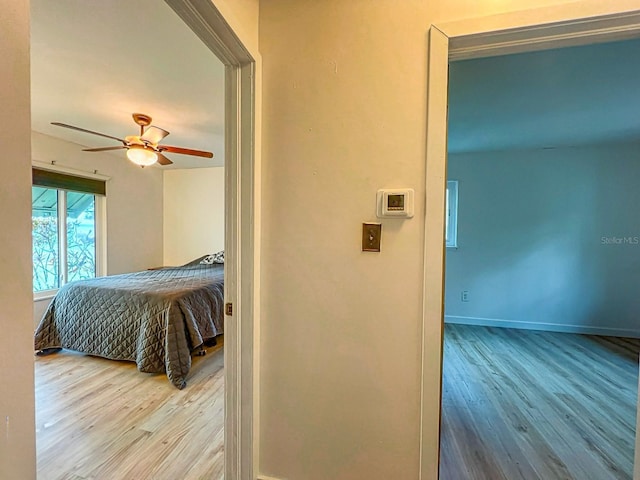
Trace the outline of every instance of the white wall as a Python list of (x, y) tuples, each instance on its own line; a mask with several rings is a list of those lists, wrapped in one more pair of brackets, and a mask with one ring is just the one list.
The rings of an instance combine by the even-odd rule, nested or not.
[[(82, 146), (32, 131), (32, 160), (48, 163), (55, 161), (57, 165), (72, 168), (86, 172), (96, 172), (110, 177), (107, 187), (107, 274), (116, 274), (142, 270), (163, 264), (163, 171), (159, 168), (140, 168), (128, 161), (123, 153), (94, 153), (82, 152)], [(36, 302), (34, 313), (35, 323), (39, 321), (48, 304), (46, 300)]]
[[(625, 336), (640, 336), (637, 318), (640, 311), (640, 298), (636, 289), (640, 282), (640, 218), (634, 210), (640, 202), (637, 180), (640, 176), (639, 143), (592, 147), (449, 154), (448, 177), (459, 181), (458, 249), (447, 249), (445, 314), (451, 322)], [(469, 302), (461, 302), (461, 291), (469, 291)]]
[(35, 448), (32, 297), (31, 248), (31, 232), (30, 219), (31, 201), (30, 136), (29, 25), (29, 2), (16, 2), (9, 0), (0, 0), (0, 105), (0, 143), (2, 147), (0, 185), (0, 246), (0, 270), (3, 280), (0, 290), (0, 380), (0, 479), (33, 479), (36, 475)]
[(200, 256), (224, 250), (225, 231), (224, 182), (224, 167), (164, 170), (164, 265), (171, 266), (182, 265)]

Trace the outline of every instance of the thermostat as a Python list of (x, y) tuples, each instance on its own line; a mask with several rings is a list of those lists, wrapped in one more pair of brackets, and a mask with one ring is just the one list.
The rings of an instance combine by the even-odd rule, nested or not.
[(386, 217), (396, 217), (411, 218), (414, 214), (414, 193), (413, 189), (381, 189), (377, 191), (377, 215), (379, 218)]

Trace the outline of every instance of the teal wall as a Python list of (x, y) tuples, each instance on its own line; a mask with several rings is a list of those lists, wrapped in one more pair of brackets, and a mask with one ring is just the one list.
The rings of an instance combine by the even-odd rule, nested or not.
[[(640, 337), (640, 143), (610, 146), (453, 154), (449, 156), (448, 179), (459, 180), (458, 249), (447, 249), (445, 309), (446, 321), (452, 322)], [(468, 291), (468, 302), (461, 302), (461, 291)]]

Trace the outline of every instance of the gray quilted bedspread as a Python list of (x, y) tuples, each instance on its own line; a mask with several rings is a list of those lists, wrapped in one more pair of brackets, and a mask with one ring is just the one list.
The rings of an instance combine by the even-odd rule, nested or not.
[(177, 388), (184, 388), (191, 365), (191, 352), (202, 345), (205, 341), (223, 333), (223, 265), (196, 265), (181, 267), (173, 267), (71, 282), (60, 289), (46, 311), (35, 333), (35, 350), (64, 348), (110, 359), (135, 361), (140, 372), (165, 373)]

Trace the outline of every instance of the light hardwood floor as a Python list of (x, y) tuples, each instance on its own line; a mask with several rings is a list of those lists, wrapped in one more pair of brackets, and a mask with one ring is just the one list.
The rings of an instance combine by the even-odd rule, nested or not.
[(81, 480), (85, 479), (108, 480), (214, 480), (223, 478), (224, 382), (223, 373), (223, 340), (214, 347), (209, 347), (204, 357), (194, 357), (186, 388), (177, 390), (164, 375), (154, 375), (138, 372), (134, 363), (112, 361), (65, 351), (45, 357), (36, 357), (36, 429), (38, 480)]
[(440, 480), (554, 480), (558, 479), (593, 480), (632, 479), (640, 340), (447, 324), (445, 328)]

